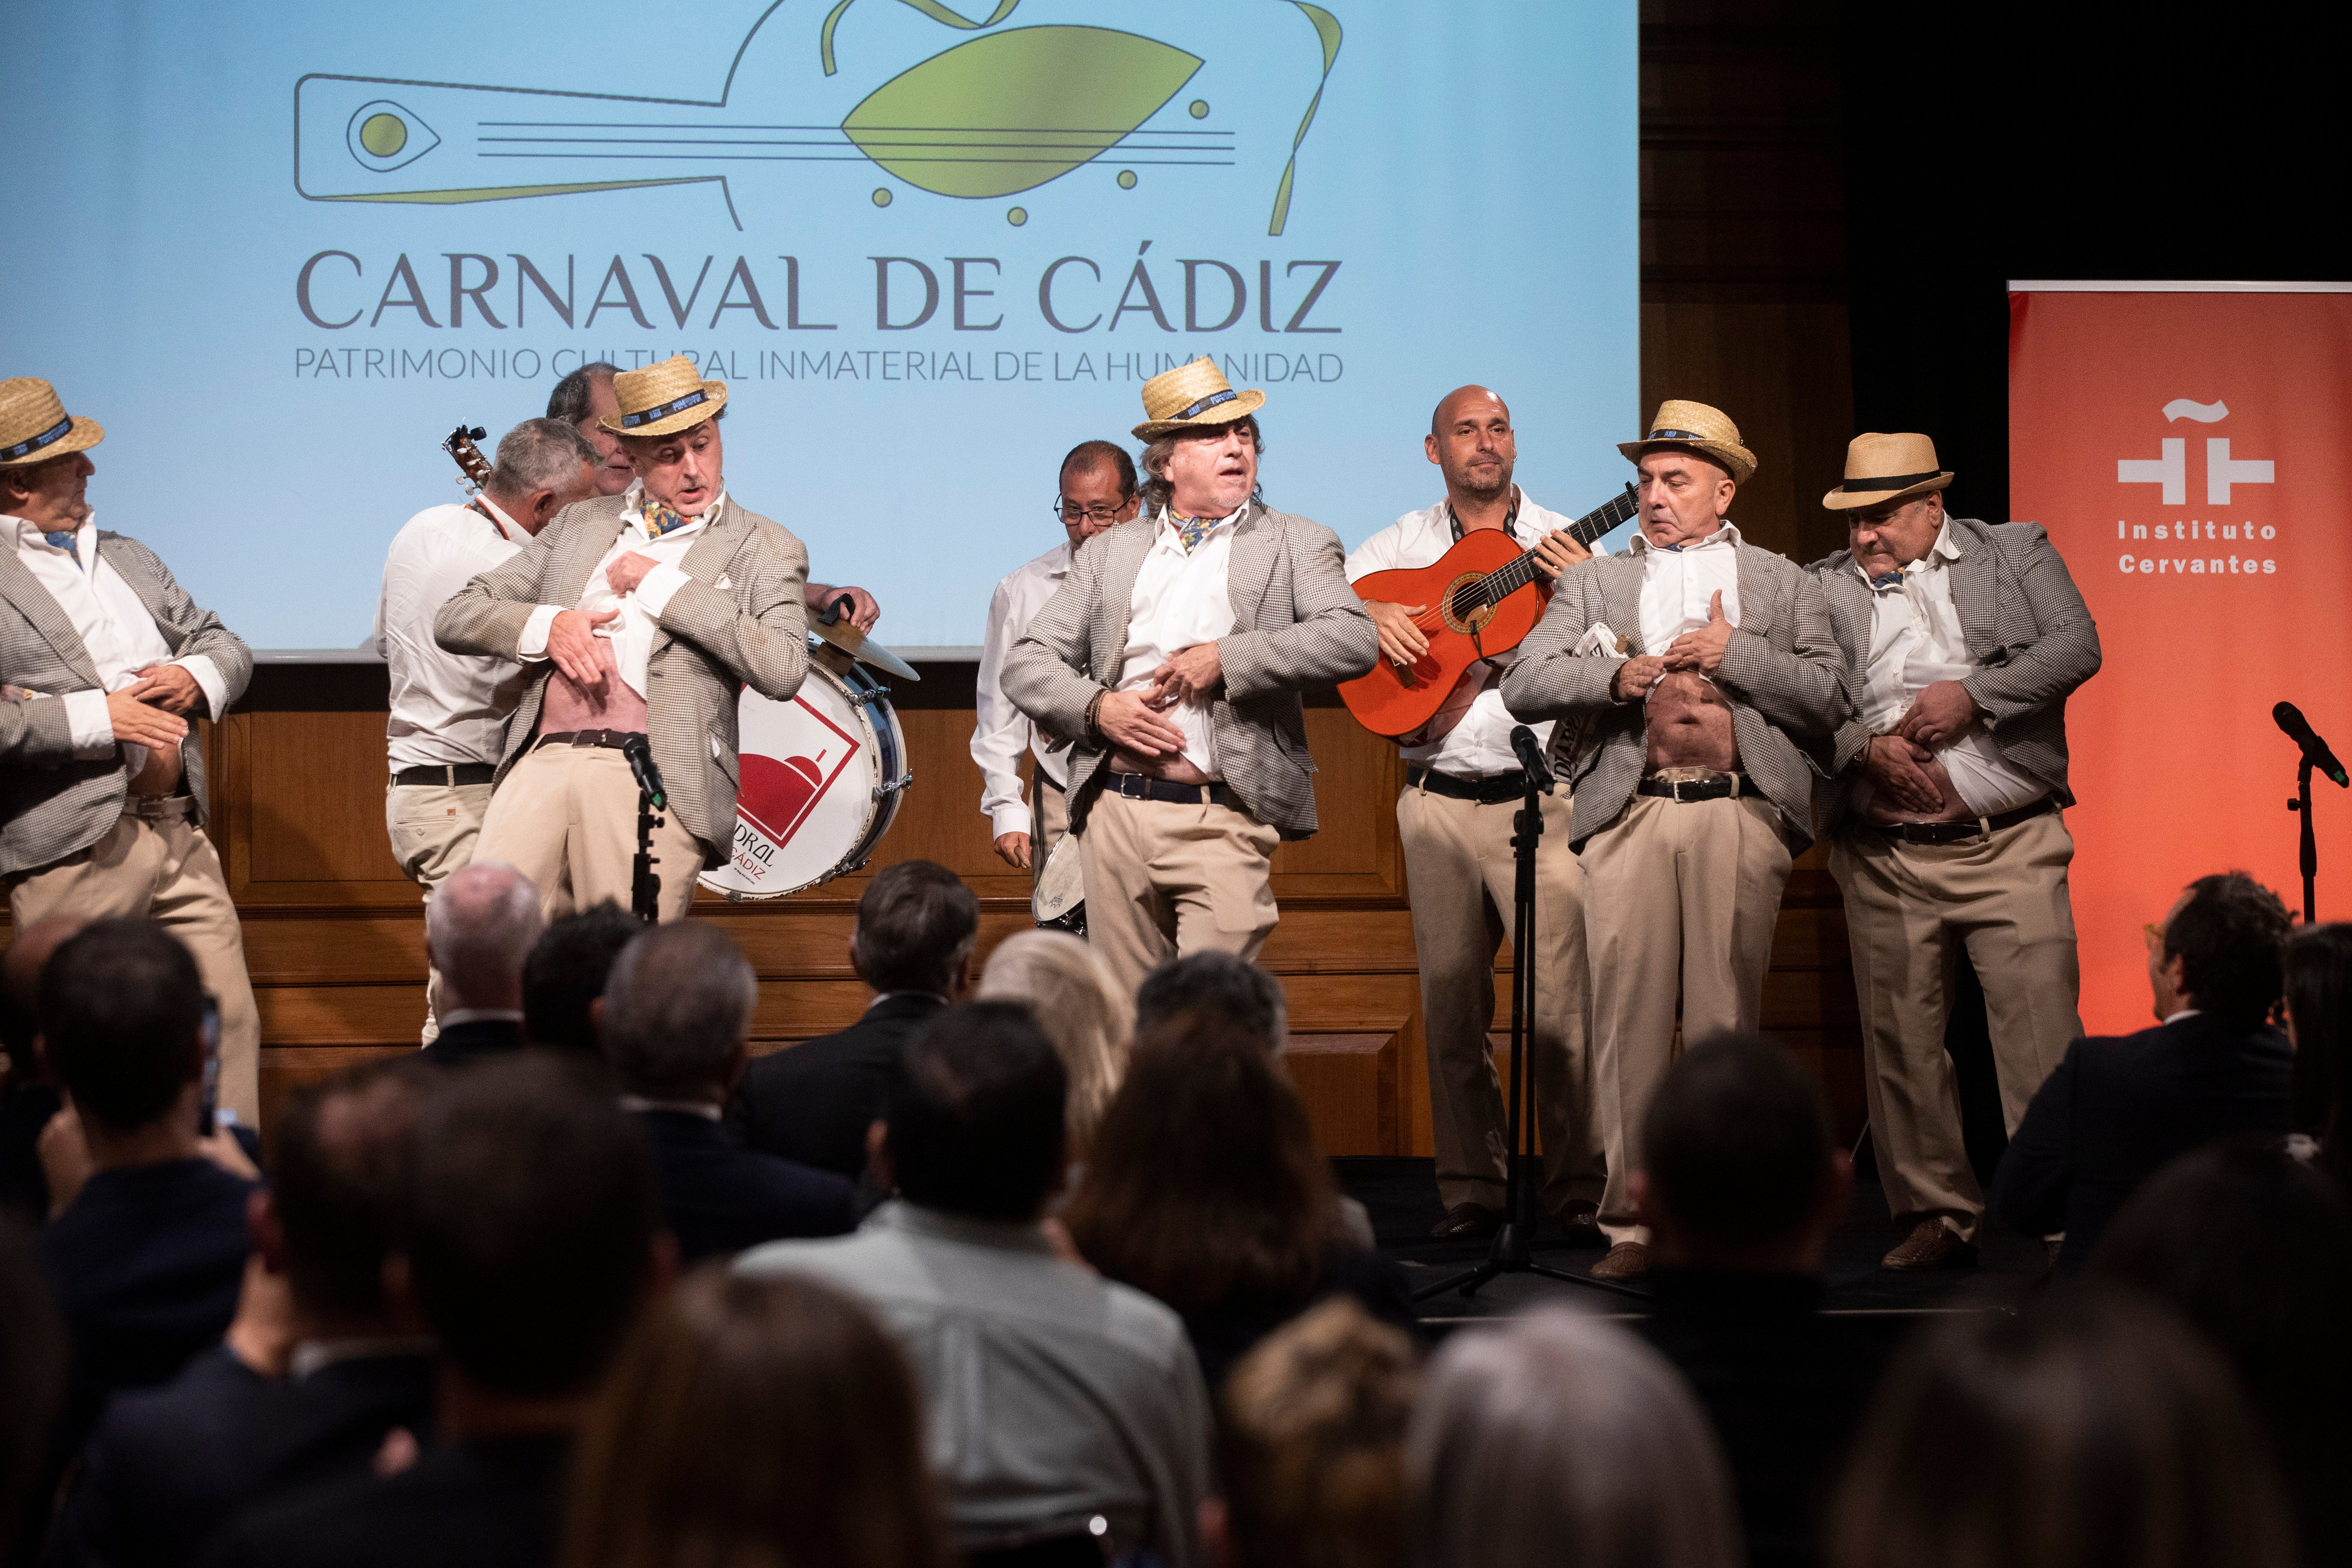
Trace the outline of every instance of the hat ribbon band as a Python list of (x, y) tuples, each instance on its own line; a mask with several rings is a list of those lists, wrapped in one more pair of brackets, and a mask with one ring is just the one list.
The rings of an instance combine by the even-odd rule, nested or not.
[(1208, 409), (1237, 398), (1240, 394), (1229, 388), (1212, 395), (1190, 405), (1171, 416), (1173, 420), (1192, 419)]
[(0, 450), (0, 461), (12, 461), (29, 453), (44, 448), (67, 436), (71, 430), (72, 421), (70, 415), (56, 426), (27, 439)]
[(624, 414), (621, 421), (624, 426), (633, 428), (640, 425), (656, 421), (702, 404), (708, 400), (705, 392), (698, 388), (696, 391), (668, 403), (634, 414)]
[(1939, 477), (1940, 469), (1927, 472), (1844, 480), (1841, 487), (1842, 491), (1849, 493), (1871, 493), (1895, 490)]
[(1647, 438), (1651, 440), (1677, 439), (1703, 441), (1716, 439), (1697, 432), (1678, 429), (1660, 428), (1652, 431)]

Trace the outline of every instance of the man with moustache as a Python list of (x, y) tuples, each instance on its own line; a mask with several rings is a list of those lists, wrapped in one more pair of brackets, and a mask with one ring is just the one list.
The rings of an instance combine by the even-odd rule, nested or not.
[[(1432, 723), (1400, 741), (1407, 775), (1396, 809), (1407, 872), (1422, 994), (1439, 1193), (1446, 1212), (1432, 1235), (1441, 1238), (1487, 1237), (1501, 1224), (1506, 1188), (1507, 1137), (1505, 1106), (1487, 1037), (1496, 1012), (1494, 962), (1497, 945), (1512, 938), (1517, 858), (1511, 842), (1525, 781), (1498, 686), (1517, 650), (1473, 666)], [(1601, 1153), (1592, 1133), (1582, 874), (1570, 842), (1570, 798), (1559, 790), (1541, 801), (1545, 831), (1538, 845), (1537, 998), (1529, 1032), (1536, 1116), (1548, 1170), (1541, 1200), (1573, 1240), (1599, 1243), (1594, 1215), (1601, 1191)], [(1593, 553), (1563, 531), (1572, 520), (1540, 508), (1513, 480), (1517, 445), (1507, 406), (1492, 390), (1474, 384), (1453, 391), (1436, 406), (1423, 451), (1444, 477), (1445, 499), (1371, 536), (1347, 561), (1351, 583), (1375, 572), (1431, 566), (1471, 531), (1498, 530), (1535, 557), (1546, 582)], [(1428, 647), (1413, 618), (1428, 607), (1365, 600), (1386, 658), (1409, 667)], [(1552, 723), (1534, 727), (1538, 745), (1550, 744)]]
[(1648, 1234), (1636, 1215), (1629, 1180), (1641, 1164), (1639, 1130), (1653, 1089), (1671, 1062), (1678, 992), (1684, 1037), (1756, 1031), (1780, 896), (1793, 858), (1811, 842), (1811, 769), (1795, 738), (1832, 735), (1848, 713), (1843, 666), (1816, 579), (1780, 555), (1746, 543), (1727, 513), (1757, 464), (1728, 416), (1704, 404), (1665, 401), (1644, 439), (1620, 446), (1639, 470), (1640, 530), (1626, 555), (1600, 557), (1563, 574), (1547, 612), (1502, 684), (1505, 705), (1521, 721), (1592, 715), (1594, 726), (1567, 766), (1575, 791), (1570, 828), (1586, 878), (1593, 1019), (1593, 1064), (1608, 1170), (1598, 1221), (1612, 1244), (1594, 1275), (1619, 1279), (1648, 1271)]
[(1145, 383), (1143, 514), (1081, 547), (1060, 587), (1005, 658), (1003, 691), (1053, 739), (1070, 742), (1069, 825), (1083, 847), (1088, 939), (1130, 994), (1161, 961), (1211, 949), (1255, 959), (1279, 918), (1267, 879), (1276, 842), (1309, 837), (1318, 826), (1299, 689), (1364, 674), (1378, 655), (1378, 632), (1344, 577), (1342, 546), (1328, 528), (1266, 507), (1258, 495), (1261, 391), (1235, 392), (1206, 356)]

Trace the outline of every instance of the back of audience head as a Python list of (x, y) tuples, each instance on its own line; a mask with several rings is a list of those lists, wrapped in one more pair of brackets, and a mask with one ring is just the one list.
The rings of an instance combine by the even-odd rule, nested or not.
[(1286, 998), (1278, 981), (1262, 967), (1234, 954), (1206, 951), (1165, 963), (1146, 977), (1136, 996), (1134, 1034), (1139, 1039), (1182, 1013), (1213, 1016), (1272, 1053), (1282, 1051), (1287, 1037)]
[(2184, 1006), (2242, 1027), (2260, 1024), (2281, 997), (2283, 945), (2291, 930), (2290, 915), (2277, 895), (2241, 870), (2204, 876), (2190, 884), (2165, 919), (2161, 942), (2150, 944), (2148, 962), (2151, 987), (2159, 1018)]
[(1724, 1460), (1710, 1426), (1685, 1384), (1658, 1353), (1613, 1323), (1549, 1309), (1515, 1320), (1503, 1328), (1458, 1333), (1432, 1359), (1406, 1451), (1414, 1515), (1411, 1536), (1415, 1568), (1546, 1568), (1566, 1560), (1592, 1568), (1738, 1568), (1741, 1541)]
[(593, 1005), (604, 995), (611, 968), (622, 951), (646, 928), (637, 918), (609, 900), (550, 923), (531, 949), (522, 970), (522, 1006), (526, 1037), (535, 1045), (574, 1052), (592, 1058), (600, 1055)]
[(36, 1265), (30, 1238), (15, 1222), (0, 1215), (0, 1549), (20, 1541), (18, 1529), (49, 1458), (52, 1422), (64, 1400), (68, 1358), (66, 1330)]
[(452, 875), (436, 888), (426, 910), (426, 947), (441, 981), (441, 1008), (445, 1013), (478, 1009), (520, 1011), (522, 967), (544, 925), (538, 889), (514, 867), (499, 862), (476, 861)]
[(720, 1103), (742, 1071), (750, 1026), (758, 994), (756, 973), (732, 939), (714, 924), (688, 921), (647, 929), (625, 949), (612, 969), (604, 1001), (601, 1029), (605, 1056), (624, 1090), (653, 1100)]
[(205, 1068), (205, 996), (197, 966), (185, 949), (157, 924), (141, 919), (97, 921), (59, 945), (40, 971), (39, 1017), (47, 1058), (76, 1106), (101, 1164), (104, 1134), (137, 1132), (182, 1113), (193, 1137)]
[(1024, 1224), (1038, 1219), (1063, 1180), (1067, 1077), (1058, 1056), (1026, 1005), (979, 1001), (950, 1008), (927, 1022), (909, 1041), (887, 1100), (885, 1149), (888, 1173), (901, 1196), (912, 1205), (979, 1219)]
[(1761, 1037), (1725, 1034), (1703, 1040), (1686, 1050), (1659, 1083), (1643, 1119), (1643, 1167), (1632, 1176), (1631, 1190), (1663, 1265), (1793, 1273), (1817, 1273), (1829, 1233), (1843, 1215), (1851, 1187), (1851, 1160), (1836, 1144), (1830, 1112), (1818, 1082), (1781, 1047)]
[(58, 947), (87, 927), (89, 921), (79, 916), (52, 916), (16, 931), (0, 960), (0, 1051), (5, 1052), (5, 1080), (0, 1080), (0, 1092), (13, 1093), (44, 1077), (36, 1047), (39, 1033), (39, 983), (42, 970)]
[(1834, 1568), (2288, 1568), (2294, 1555), (2285, 1509), (2267, 1448), (2223, 1365), (2169, 1315), (2142, 1303), (2087, 1290), (2054, 1295), (2020, 1315), (1970, 1312), (1927, 1332), (1900, 1354), (1881, 1384), (1834, 1510), (1831, 1560)]
[(590, 1077), (561, 1058), (528, 1053), (483, 1064), (436, 1092), (422, 1110), (415, 1140), (412, 1207), (405, 1249), (413, 1294), (453, 1367), (478, 1388), (520, 1396), (558, 1397), (583, 1394), (594, 1384), (667, 1263), (643, 1133)]
[(1218, 1460), (1225, 1495), (1203, 1512), (1203, 1545), (1228, 1568), (1402, 1568), (1407, 1526), (1404, 1444), (1421, 1377), (1415, 1351), (1402, 1330), (1375, 1321), (1353, 1299), (1330, 1299), (1277, 1330), (1236, 1364), (1218, 1397)]
[(385, 1266), (404, 1233), (412, 1183), (415, 1132), (424, 1102), (436, 1084), (424, 1064), (412, 1058), (364, 1064), (293, 1092), (273, 1118), (271, 1187), (257, 1203), (256, 1243), (271, 1268), (286, 1275), (296, 1310), (315, 1337), (352, 1337), (391, 1332), (394, 1310), (385, 1296)]
[(2352, 1170), (2352, 1147), (2347, 1147), (2343, 1109), (2348, 1064), (2352, 1064), (2352, 923), (2334, 922), (2303, 928), (2290, 936), (2283, 951), (2283, 984), (2287, 1030), (2295, 1048), (2291, 1104), (2292, 1129), (2320, 1141), (2323, 1163), (2341, 1177)]
[(1020, 1002), (1028, 1005), (1062, 1059), (1070, 1083), (1066, 1118), (1068, 1157), (1083, 1162), (1096, 1129), (1124, 1074), (1133, 1024), (1133, 1007), (1099, 956), (1085, 941), (1063, 931), (1037, 930), (1010, 935), (992, 952), (974, 994), (978, 999)]
[(794, 1564), (796, 1568), (940, 1568), (945, 1558), (942, 1516), (924, 1453), (922, 1415), (914, 1379), (889, 1335), (858, 1303), (818, 1280), (796, 1276), (751, 1280), (714, 1267), (698, 1271), (655, 1305), (625, 1348), (584, 1430), (573, 1491), (567, 1568), (667, 1568), (671, 1563)]
[(876, 875), (859, 898), (852, 943), (852, 963), (866, 984), (880, 994), (908, 992), (932, 994), (952, 1001), (963, 993), (978, 934), (979, 909), (976, 895), (946, 868), (927, 860), (909, 860), (887, 866)]
[(1336, 1182), (1314, 1144), (1306, 1110), (1273, 1057), (1219, 1016), (1187, 1014), (1163, 1023), (1139, 1041), (1125, 1081), (1100, 1125), (1095, 1148), (1061, 1217), (1082, 1253), (1107, 1276), (1142, 1289), (1184, 1312), (1239, 1297), (1288, 1301), (1307, 1295), (1325, 1277), (1342, 1241)]

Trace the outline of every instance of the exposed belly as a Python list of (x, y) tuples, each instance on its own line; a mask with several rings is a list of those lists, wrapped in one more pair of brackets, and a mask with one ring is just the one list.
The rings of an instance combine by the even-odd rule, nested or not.
[(601, 694), (585, 690), (560, 669), (551, 674), (544, 697), (539, 730), (543, 733), (604, 729), (625, 732), (644, 732), (648, 729), (646, 700), (614, 670), (608, 669)]
[(1972, 816), (1957, 793), (1948, 771), (1939, 758), (1931, 758), (1919, 768), (1938, 791), (1942, 802), (1937, 810), (1929, 812), (1912, 811), (1897, 806), (1887, 791), (1874, 788), (1863, 815), (1865, 821), (1883, 824), (1927, 823), (1963, 820)]
[(127, 786), (131, 794), (142, 797), (159, 798), (172, 795), (179, 787), (183, 771), (181, 755), (177, 747), (164, 749), (134, 748), (144, 752), (144, 759)]
[(1699, 676), (1686, 671), (1669, 672), (1651, 693), (1645, 708), (1648, 771), (1670, 767), (1702, 767), (1723, 772), (1737, 771), (1738, 759), (1730, 708), (1717, 688)]
[(1208, 783), (1208, 775), (1181, 753), (1155, 758), (1143, 757), (1124, 748), (1115, 747), (1106, 759), (1106, 766), (1112, 772), (1136, 773), (1176, 783)]

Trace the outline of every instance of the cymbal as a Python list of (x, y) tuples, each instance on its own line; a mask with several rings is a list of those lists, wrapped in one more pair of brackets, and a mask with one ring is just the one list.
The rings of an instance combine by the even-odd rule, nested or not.
[(845, 616), (829, 624), (813, 616), (808, 624), (811, 632), (853, 658), (905, 680), (919, 681), (920, 677), (913, 668), (887, 647), (868, 638)]

